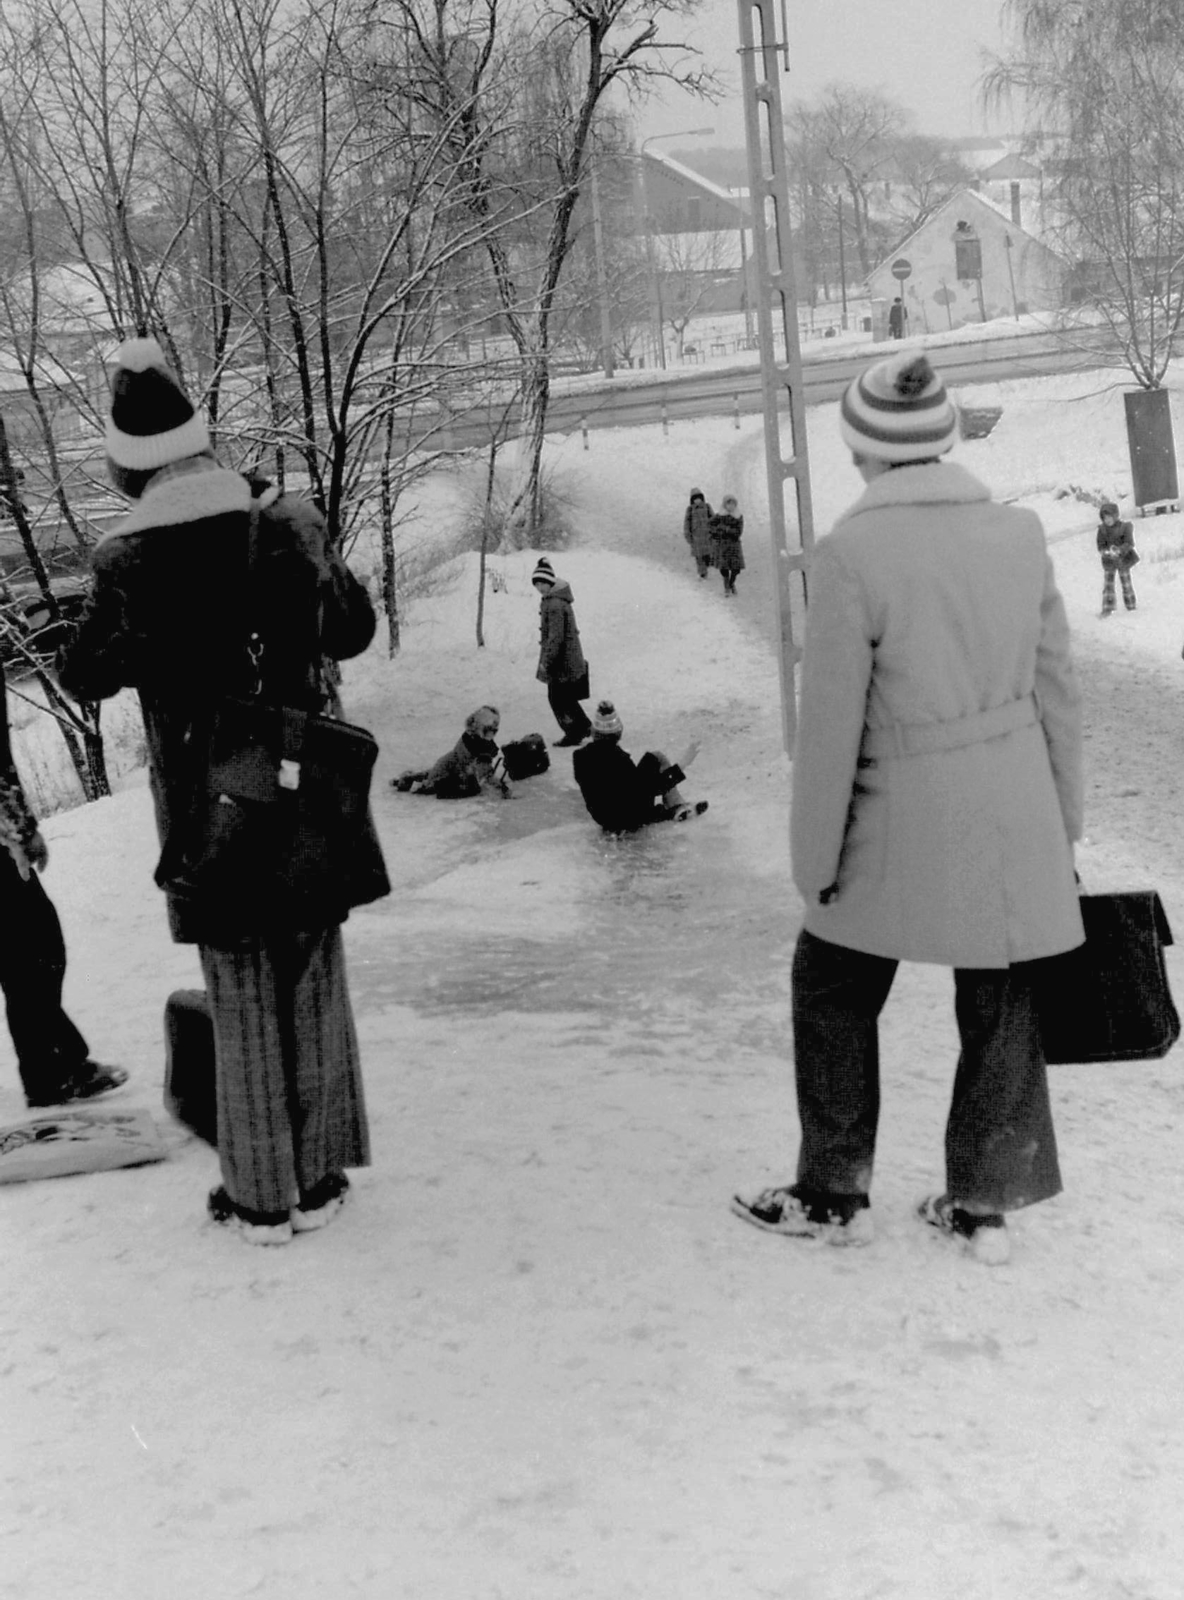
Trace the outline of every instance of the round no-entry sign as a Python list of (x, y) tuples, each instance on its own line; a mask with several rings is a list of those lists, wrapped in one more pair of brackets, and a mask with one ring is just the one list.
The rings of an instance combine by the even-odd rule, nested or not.
[(912, 272), (911, 262), (904, 258), (900, 258), (893, 262), (890, 269), (893, 276), (897, 279), (902, 281), (908, 278)]

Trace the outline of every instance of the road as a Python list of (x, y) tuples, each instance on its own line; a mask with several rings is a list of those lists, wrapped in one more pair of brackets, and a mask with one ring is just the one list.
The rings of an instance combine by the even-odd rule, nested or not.
[[(633, 381), (576, 391), (552, 390), (548, 412), (548, 431), (568, 434), (583, 426), (592, 429), (646, 424), (737, 412), (748, 415), (762, 410), (761, 368), (752, 364), (729, 369), (695, 370), (648, 382)], [(1038, 333), (928, 347), (949, 386), (959, 386), (1036, 376), (1097, 365), (1101, 352), (1097, 330), (1076, 330), (1064, 333)], [(837, 400), (851, 380), (869, 363), (866, 349), (857, 355), (835, 359), (817, 358), (803, 361), (803, 385), (807, 405)], [(451, 442), (454, 448), (480, 447), (489, 440), (485, 418), (457, 416), (452, 421)]]

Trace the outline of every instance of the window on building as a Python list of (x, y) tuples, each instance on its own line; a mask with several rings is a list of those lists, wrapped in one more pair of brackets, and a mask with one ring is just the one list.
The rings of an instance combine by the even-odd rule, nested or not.
[(982, 255), (981, 242), (968, 223), (961, 221), (956, 224), (954, 239), (956, 264), (955, 269), (955, 277), (964, 280), (982, 279)]

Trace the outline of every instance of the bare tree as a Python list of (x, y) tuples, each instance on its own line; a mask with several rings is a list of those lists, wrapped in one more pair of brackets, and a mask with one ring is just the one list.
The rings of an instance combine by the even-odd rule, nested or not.
[(1064, 248), (1076, 261), (1076, 298), (1094, 306), (1112, 333), (1124, 363), (1141, 387), (1160, 387), (1184, 318), (1184, 11), (1171, 0), (1011, 0), (1008, 10), (1013, 42), (1011, 52), (995, 61), (985, 80), (986, 94), (997, 101), (1019, 90), (1052, 149), (1049, 159)]
[[(513, 247), (504, 229), (486, 228), (484, 236), (500, 310), (518, 355), (522, 404), (520, 475), (508, 518), (507, 537), (522, 544), (532, 539), (538, 520), (542, 454), (550, 386), (549, 355), (559, 284), (573, 242), (573, 220), (586, 175), (595, 121), (612, 89), (638, 95), (662, 79), (703, 94), (714, 87), (711, 73), (682, 64), (694, 51), (661, 33), (664, 25), (687, 10), (687, 0), (542, 0), (537, 6), (506, 13), (498, 0), (398, 0), (399, 23), (425, 65), (425, 100), (452, 129), (457, 160), (468, 174), (467, 199), (475, 215), (484, 219), (513, 196), (517, 213)], [(490, 112), (499, 113), (508, 89), (523, 111), (514, 139), (498, 139), (490, 130)]]

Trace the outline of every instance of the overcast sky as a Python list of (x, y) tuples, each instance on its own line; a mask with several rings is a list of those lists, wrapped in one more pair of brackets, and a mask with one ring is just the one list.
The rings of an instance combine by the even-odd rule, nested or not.
[[(1007, 119), (985, 119), (979, 105), (977, 82), (983, 70), (982, 51), (1000, 48), (1002, 0), (784, 0), (788, 18), (790, 74), (781, 78), (783, 106), (793, 99), (809, 101), (829, 82), (842, 81), (880, 89), (915, 113), (918, 131), (952, 136), (1007, 130)], [(676, 18), (663, 24), (663, 38), (684, 39), (702, 52), (706, 61), (727, 77), (732, 87), (721, 102), (711, 106), (675, 90), (637, 109), (637, 123), (640, 137), (711, 125), (716, 131), (702, 143), (743, 146), (744, 130), (739, 84), (737, 0), (702, 0), (693, 17), (681, 24)]]

